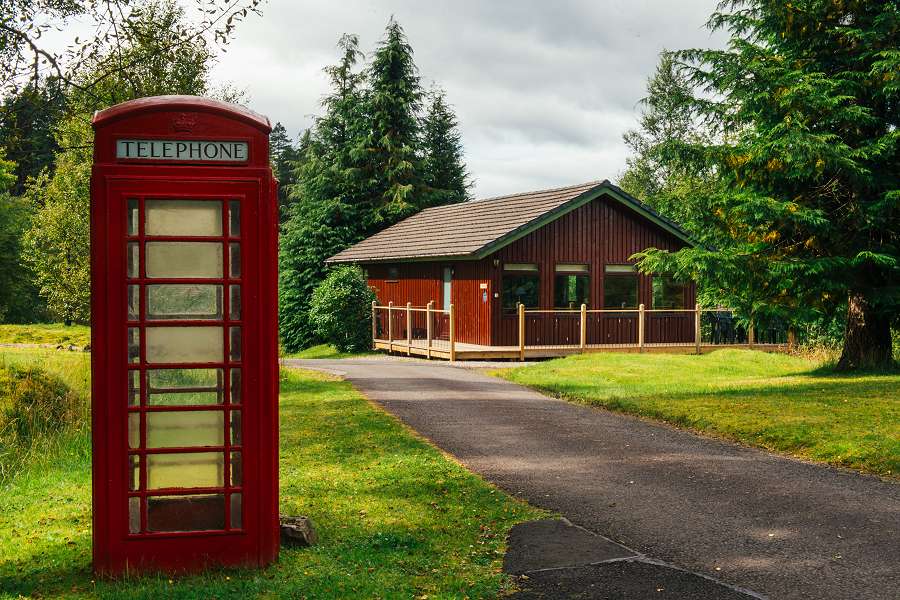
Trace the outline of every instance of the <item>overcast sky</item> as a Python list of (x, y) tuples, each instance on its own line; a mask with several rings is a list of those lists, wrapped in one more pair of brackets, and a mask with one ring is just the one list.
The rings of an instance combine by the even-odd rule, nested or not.
[(476, 198), (616, 177), (624, 169), (626, 152), (621, 133), (635, 126), (647, 77), (653, 72), (660, 50), (721, 45), (721, 35), (711, 37), (704, 25), (717, 0), (455, 0), (451, 1), (401, 0), (270, 0), (264, 7), (264, 16), (245, 21), (214, 72), (215, 80), (227, 80), (248, 93), (250, 107), (285, 125), (292, 135), (309, 126), (328, 84), (321, 68), (338, 60), (336, 42), (343, 32), (359, 34), (362, 49), (369, 54), (381, 38), (387, 21), (393, 14), (408, 34), (425, 87), (435, 82), (444, 88), (459, 117), (467, 164), (475, 183)]

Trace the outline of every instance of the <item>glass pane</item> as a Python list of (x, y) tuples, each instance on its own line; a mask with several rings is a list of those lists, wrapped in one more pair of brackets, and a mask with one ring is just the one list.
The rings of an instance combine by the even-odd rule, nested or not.
[(140, 487), (140, 458), (136, 455), (131, 455), (129, 458), (129, 491), (137, 491)]
[(241, 320), (241, 287), (238, 285), (234, 285), (229, 288), (230, 292), (229, 303), (229, 318), (232, 320)]
[(234, 368), (230, 372), (231, 376), (230, 399), (231, 404), (241, 404), (242, 399), (241, 388), (241, 368)]
[(231, 486), (238, 486), (242, 485), (242, 469), (241, 452), (232, 452), (230, 461), (231, 477)]
[(147, 327), (146, 332), (146, 362), (151, 363), (196, 363), (219, 362), (224, 360), (223, 336), (221, 327), (199, 327)]
[(129, 533), (133, 534), (140, 533), (140, 524), (141, 520), (140, 515), (140, 498), (136, 497), (128, 498), (129, 508)]
[(580, 309), (581, 304), (589, 304), (589, 279), (587, 275), (564, 274), (556, 274), (554, 284), (554, 302), (556, 308), (573, 309)]
[(128, 311), (127, 316), (128, 320), (134, 321), (139, 320), (140, 311), (139, 306), (139, 285), (129, 285), (127, 288)]
[(679, 309), (684, 308), (684, 284), (678, 282), (671, 277), (665, 276), (658, 276), (652, 278), (652, 307), (656, 309)]
[(638, 304), (638, 279), (637, 275), (626, 276), (622, 275), (616, 275), (618, 276), (606, 277), (604, 281), (604, 308), (637, 308)]
[(241, 411), (233, 411), (230, 413), (231, 419), (230, 427), (231, 437), (231, 444), (238, 446), (242, 444), (242, 434), (241, 430), (242, 426)]
[(225, 528), (224, 517), (224, 494), (213, 494), (211, 495), (164, 496), (152, 496), (147, 498), (148, 508), (148, 530), (154, 532), (192, 531), (220, 530)]
[(223, 403), (223, 394), (224, 390), (222, 369), (164, 369), (160, 370), (148, 370), (148, 404), (152, 406), (165, 405), (213, 405)]
[(241, 327), (230, 327), (230, 360), (235, 361), (240, 361), (242, 352)]
[(173, 411), (171, 412), (148, 412), (146, 417), (147, 421), (147, 448), (153, 448), (204, 446), (219, 446), (224, 445), (224, 413), (220, 411)]
[(222, 244), (213, 242), (147, 242), (146, 247), (146, 276), (152, 278), (215, 278), (223, 276), (223, 253)]
[(207, 284), (174, 284), (170, 285), (147, 285), (147, 320), (180, 320), (222, 319), (222, 302), (223, 286)]
[(145, 200), (145, 235), (190, 236), (222, 236), (222, 201), (174, 200)]
[(230, 217), (229, 234), (233, 237), (240, 237), (241, 220), (240, 207), (240, 201), (230, 201), (230, 206), (229, 210)]
[(230, 502), (231, 528), (236, 529), (242, 528), (242, 500), (240, 492), (235, 494), (231, 494)]
[(137, 236), (139, 233), (139, 202), (137, 198), (132, 198), (127, 201), (127, 235), (130, 236)]
[(620, 264), (621, 265), (605, 265), (605, 273), (633, 273), (637, 271), (635, 265), (625, 264), (624, 265)]
[(139, 278), (139, 243), (135, 242), (127, 243), (127, 253), (126, 258), (127, 264), (126, 269), (128, 278)]
[(533, 272), (537, 273), (539, 270), (538, 265), (533, 263), (505, 263), (503, 267), (503, 271), (512, 271)]
[(230, 270), (229, 268), (230, 277), (241, 277), (241, 258), (240, 243), (231, 243), (230, 246)]
[(133, 327), (128, 329), (128, 361), (131, 363), (138, 363), (140, 358), (140, 328)]
[(200, 452), (195, 453), (147, 454), (147, 465), (148, 489), (204, 487), (219, 487), (224, 486), (224, 454), (219, 452)]
[(140, 413), (129, 413), (128, 418), (128, 434), (129, 448), (135, 449), (140, 447)]
[(585, 264), (560, 263), (555, 266), (555, 272), (576, 273), (589, 273), (589, 265)]
[(536, 308), (539, 304), (539, 278), (537, 274), (523, 273), (511, 273), (504, 273), (502, 280), (502, 307), (505, 312), (516, 312), (518, 303), (524, 304), (526, 308)]
[(128, 406), (136, 406), (140, 404), (140, 372), (136, 370), (131, 370), (128, 375)]

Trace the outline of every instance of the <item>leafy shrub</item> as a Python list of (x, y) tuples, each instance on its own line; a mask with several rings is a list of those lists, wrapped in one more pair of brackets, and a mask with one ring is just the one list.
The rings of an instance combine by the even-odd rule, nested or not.
[(47, 445), (59, 439), (63, 433), (78, 425), (86, 425), (88, 412), (86, 403), (61, 380), (35, 367), (0, 366), (0, 482), (6, 478), (36, 452), (47, 451)]
[(358, 266), (342, 266), (333, 270), (313, 292), (310, 307), (310, 320), (319, 335), (342, 352), (357, 352), (371, 348), (371, 304), (375, 299), (375, 295), (369, 287), (364, 272)]

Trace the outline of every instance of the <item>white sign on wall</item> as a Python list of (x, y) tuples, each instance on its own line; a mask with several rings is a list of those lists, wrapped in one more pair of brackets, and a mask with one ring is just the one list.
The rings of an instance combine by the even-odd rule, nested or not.
[(203, 162), (245, 162), (249, 159), (248, 142), (234, 141), (173, 140), (157, 140), (119, 139), (116, 143), (116, 159), (134, 159)]

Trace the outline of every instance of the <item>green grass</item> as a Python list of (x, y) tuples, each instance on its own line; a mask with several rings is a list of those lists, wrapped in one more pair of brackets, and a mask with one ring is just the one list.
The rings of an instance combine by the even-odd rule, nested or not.
[(297, 353), (285, 354), (283, 358), (316, 359), (338, 359), (372, 355), (374, 352), (347, 353), (338, 351), (333, 345), (327, 344), (321, 344), (303, 350)]
[(90, 327), (82, 325), (73, 325), (67, 326), (63, 324), (50, 324), (6, 325), (0, 325), (0, 344), (38, 344), (67, 345), (71, 344), (81, 347), (90, 344)]
[(808, 359), (788, 355), (736, 350), (721, 350), (707, 355), (627, 354), (586, 354), (544, 362), (528, 367), (495, 371), (496, 375), (564, 399), (646, 417), (790, 455), (895, 478), (900, 476), (900, 373), (837, 374)]
[[(0, 488), (0, 598), (35, 597), (174, 598), (417, 598), (491, 598), (509, 587), (509, 581), (500, 571), (506, 533), (513, 524), (545, 515), (490, 486), (406, 430), (401, 424), (369, 403), (345, 383), (325, 375), (291, 369), (283, 374), (281, 404), (281, 513), (302, 514), (312, 517), (320, 537), (319, 545), (309, 549), (282, 549), (278, 563), (263, 571), (218, 570), (195, 576), (148, 576), (123, 582), (94, 581), (90, 571), (90, 470), (87, 455), (62, 453), (38, 468), (31, 467)], [(45, 360), (55, 360), (63, 354), (45, 351)]]
[(44, 468), (60, 454), (90, 459), (89, 423), (90, 366), (88, 354), (39, 349), (0, 348), (0, 485), (24, 467)]

